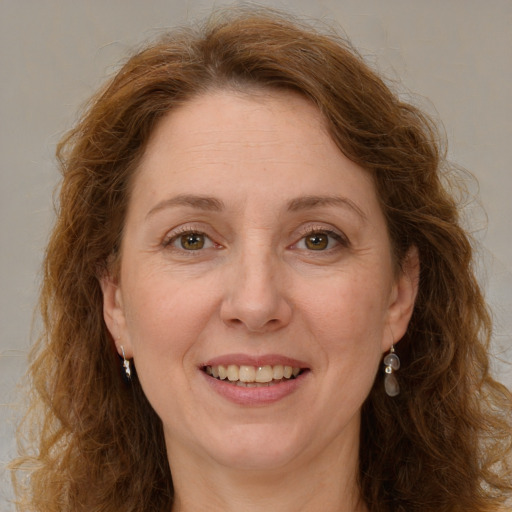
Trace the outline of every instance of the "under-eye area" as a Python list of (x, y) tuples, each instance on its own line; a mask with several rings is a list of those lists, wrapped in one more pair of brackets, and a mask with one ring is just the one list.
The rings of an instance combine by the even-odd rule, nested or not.
[(243, 387), (262, 387), (274, 385), (279, 383), (297, 378), (309, 370), (305, 368), (294, 367), (286, 365), (270, 365), (258, 366), (229, 364), (231, 365), (215, 365), (202, 367), (202, 370), (208, 375), (218, 380), (224, 380), (235, 385)]

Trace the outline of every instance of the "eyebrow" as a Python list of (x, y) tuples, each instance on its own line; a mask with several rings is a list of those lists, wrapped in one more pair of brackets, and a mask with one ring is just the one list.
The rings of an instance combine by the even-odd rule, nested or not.
[(320, 196), (312, 195), (297, 198), (292, 200), (288, 203), (288, 210), (293, 212), (323, 207), (326, 206), (347, 207), (356, 213), (361, 218), (366, 221), (367, 217), (363, 210), (351, 200), (345, 197), (337, 196)]
[[(205, 211), (211, 211), (218, 212), (225, 209), (224, 203), (220, 200), (214, 197), (190, 194), (182, 194), (161, 201), (154, 206), (148, 213), (146, 219), (160, 211), (169, 208), (183, 206), (189, 207)], [(354, 202), (347, 198), (339, 196), (322, 196), (313, 195), (295, 198), (288, 202), (287, 211), (295, 212), (328, 206), (343, 207), (348, 207), (366, 222), (367, 216)]]
[(218, 199), (212, 197), (188, 194), (181, 195), (178, 195), (168, 199), (166, 199), (156, 204), (146, 215), (146, 219), (160, 211), (168, 208), (180, 206), (186, 206), (206, 211), (222, 211), (224, 208), (224, 203)]

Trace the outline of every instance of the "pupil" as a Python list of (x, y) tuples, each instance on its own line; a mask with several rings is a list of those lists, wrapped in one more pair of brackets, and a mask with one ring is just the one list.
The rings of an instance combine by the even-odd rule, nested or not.
[(190, 234), (182, 235), (181, 240), (182, 246), (184, 249), (191, 250), (201, 249), (204, 245), (204, 239), (202, 235), (195, 233)]
[(325, 234), (315, 234), (308, 237), (306, 241), (306, 245), (313, 250), (322, 250), (328, 247), (328, 236)]

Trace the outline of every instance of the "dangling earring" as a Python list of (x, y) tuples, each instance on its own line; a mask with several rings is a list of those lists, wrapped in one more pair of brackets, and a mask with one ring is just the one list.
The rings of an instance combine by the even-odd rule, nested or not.
[(127, 381), (131, 381), (131, 373), (130, 362), (125, 356), (124, 348), (121, 344), (121, 348), (123, 360), (123, 364), (122, 364), (124, 372), (124, 376)]
[(400, 388), (394, 372), (400, 368), (400, 361), (399, 357), (395, 354), (395, 350), (393, 345), (392, 345), (388, 354), (384, 357), (383, 362), (385, 366), (385, 372), (384, 383), (385, 391), (388, 396), (393, 397), (397, 396), (400, 392)]

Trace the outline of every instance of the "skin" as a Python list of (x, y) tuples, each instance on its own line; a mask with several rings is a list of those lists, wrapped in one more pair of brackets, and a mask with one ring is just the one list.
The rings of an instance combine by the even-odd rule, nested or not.
[[(214, 91), (196, 98), (164, 118), (154, 132), (133, 183), (133, 191), (126, 220), (119, 275), (102, 278), (105, 319), (121, 354), (121, 345), (133, 361), (146, 396), (162, 420), (176, 495), (175, 511), (223, 510), (364, 511), (356, 485), (361, 407), (382, 364), (382, 355), (403, 336), (412, 312), (418, 281), (417, 253), (411, 250), (401, 272), (397, 272), (384, 219), (370, 175), (343, 155), (328, 136), (321, 115), (311, 103), (294, 93)], [(234, 403), (213, 390), (201, 368), (205, 361), (235, 353), (257, 358), (268, 354), (295, 358), (308, 368), (293, 391), (273, 403)], [(182, 234), (194, 232), (204, 246), (184, 249)], [(321, 239), (320, 249), (305, 242), (312, 232)]]

